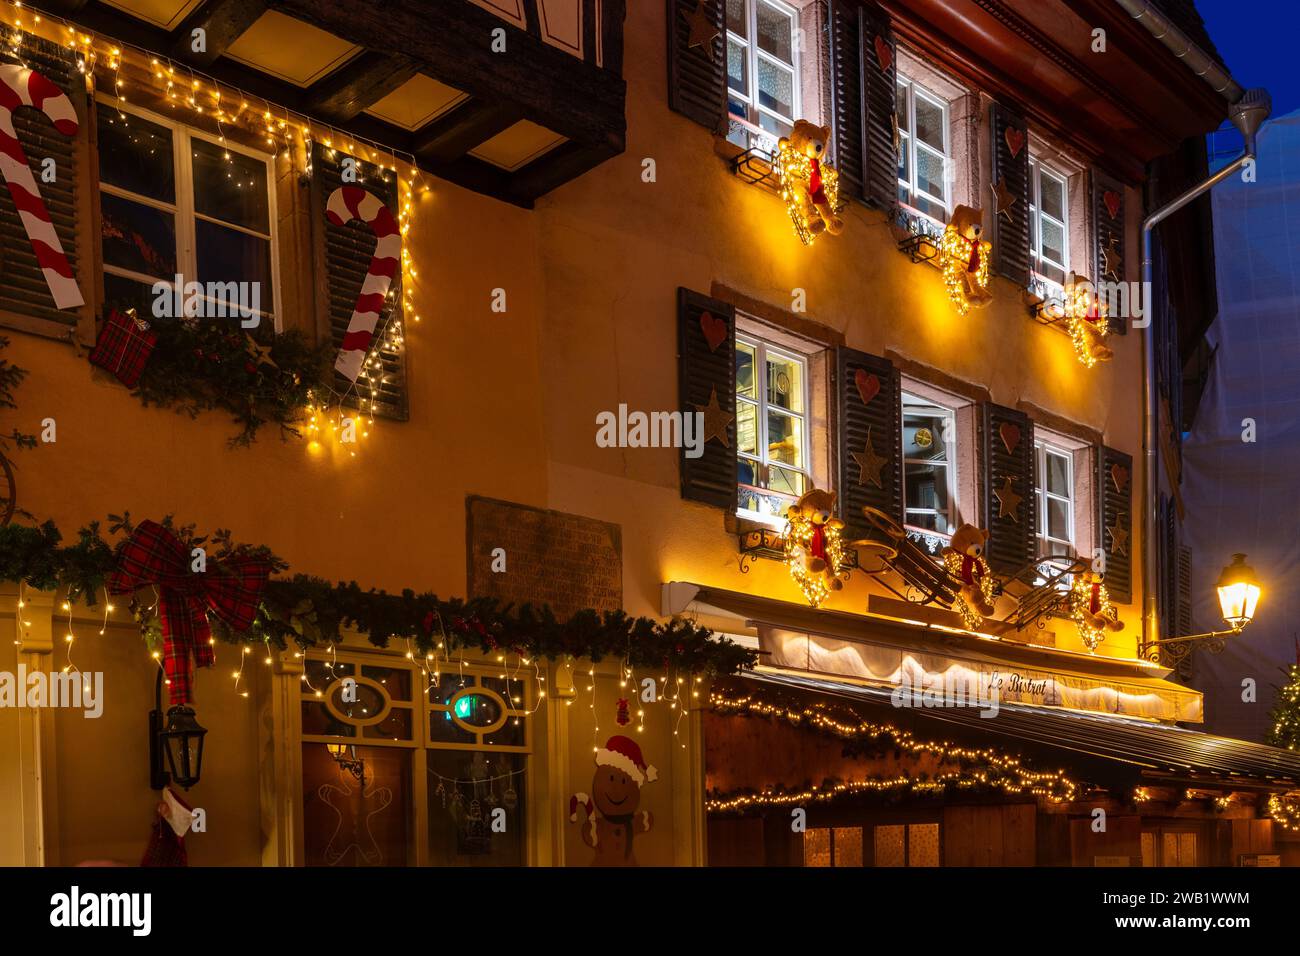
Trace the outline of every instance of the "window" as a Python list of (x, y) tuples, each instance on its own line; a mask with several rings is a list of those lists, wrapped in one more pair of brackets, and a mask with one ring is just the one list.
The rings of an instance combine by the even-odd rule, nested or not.
[(777, 0), (726, 0), (728, 109), (731, 114), (777, 137), (788, 135), (799, 111), (798, 15), (794, 8)]
[(1038, 440), (1035, 444), (1035, 493), (1038, 519), (1036, 532), (1038, 555), (1075, 555), (1073, 453)]
[(1069, 243), (1067, 177), (1037, 162), (1030, 161), (1030, 208), (1031, 253), (1034, 271), (1054, 283), (1063, 284), (1069, 267), (1068, 244)]
[(275, 211), (271, 157), (237, 147), (155, 116), (123, 111), (103, 103), (97, 105), (102, 249), (106, 301), (111, 305), (137, 308), (143, 316), (154, 315), (152, 286), (160, 280), (173, 287), (178, 273), (186, 283), (239, 283), (239, 301), (262, 318), (275, 319), (276, 307)]
[(788, 506), (809, 487), (808, 407), (807, 360), (763, 341), (738, 335), (736, 349), (738, 501), (740, 515), (779, 525)]
[(936, 220), (946, 221), (950, 206), (950, 196), (947, 172), (950, 164), (949, 109), (947, 102), (914, 82), (900, 76), (897, 90), (898, 158), (898, 197), (900, 202)]
[[(340, 866), (429, 865), (517, 866), (526, 863), (526, 775), (532, 705), (540, 686), (530, 677), (506, 678), (467, 666), (433, 674), (389, 655), (334, 650), (307, 655), (301, 697), (304, 846), (307, 865)], [(491, 823), (496, 810), (505, 812), (506, 831), (494, 833)], [(355, 694), (345, 694), (344, 679), (354, 679)]]
[(1147, 867), (1197, 867), (1198, 836), (1196, 832), (1160, 829), (1141, 832), (1142, 866)]
[(803, 866), (808, 867), (863, 867), (863, 829), (859, 827), (811, 828), (805, 832), (803, 843)]
[(878, 867), (936, 867), (940, 865), (939, 852), (939, 835), (940, 825), (936, 823), (878, 826), (874, 828), (874, 865)]
[(955, 488), (955, 463), (950, 452), (950, 444), (956, 432), (956, 416), (954, 410), (905, 392), (902, 397), (903, 407), (903, 437), (905, 520), (907, 525), (943, 535), (951, 535), (956, 525)]

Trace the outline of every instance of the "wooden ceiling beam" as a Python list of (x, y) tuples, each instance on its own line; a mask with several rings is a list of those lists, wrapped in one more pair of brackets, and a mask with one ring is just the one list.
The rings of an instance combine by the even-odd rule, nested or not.
[[(172, 56), (204, 67), (209, 66), (225, 53), (231, 45), (265, 13), (268, 7), (266, 0), (206, 0), (189, 14), (172, 33), (169, 49)], [(194, 51), (195, 30), (204, 30), (204, 50)]]
[(509, 104), (477, 100), (470, 100), (431, 122), (415, 132), (413, 139), (413, 150), (417, 156), (435, 163), (445, 163), (459, 158), (477, 146), (518, 122), (522, 116), (520, 110)]
[(594, 168), (617, 154), (605, 148), (585, 145), (570, 141), (564, 143), (515, 172), (511, 187), (513, 193), (530, 205), (537, 199)]
[(331, 117), (340, 122), (350, 120), (410, 80), (418, 71), (418, 64), (411, 58), (401, 54), (367, 50), (316, 82), (305, 92), (304, 101), (307, 111)]

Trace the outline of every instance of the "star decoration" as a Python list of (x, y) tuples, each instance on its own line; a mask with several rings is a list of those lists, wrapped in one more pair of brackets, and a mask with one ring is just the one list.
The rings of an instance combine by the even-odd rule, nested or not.
[(859, 467), (858, 485), (866, 485), (868, 482), (883, 490), (881, 471), (887, 460), (876, 453), (872, 443), (869, 428), (868, 434), (863, 452), (849, 452)]
[(992, 185), (995, 196), (995, 214), (1005, 214), (1009, 221), (1011, 218), (1011, 209), (1019, 198), (1010, 191), (1003, 180), (999, 180)]
[(1127, 542), (1129, 535), (1129, 531), (1122, 527), (1118, 518), (1115, 525), (1106, 527), (1111, 537), (1113, 551), (1118, 554), (1127, 556)]
[(1018, 510), (1023, 496), (1014, 491), (1011, 477), (1004, 477), (1001, 487), (994, 489), (994, 494), (997, 498), (999, 503), (999, 518), (1009, 517), (1014, 521), (1018, 521)]
[(1102, 252), (1104, 263), (1102, 271), (1103, 276), (1115, 281), (1120, 279), (1119, 273), (1122, 266), (1122, 257), (1116, 248), (1117, 237), (1112, 234)]
[(704, 416), (703, 427), (703, 438), (702, 443), (706, 443), (712, 438), (717, 437), (725, 447), (730, 447), (727, 431), (735, 416), (722, 409), (719, 404), (716, 393), (716, 388), (712, 388), (708, 405), (691, 404)]
[(278, 366), (271, 356), (272, 346), (260, 343), (255, 340), (250, 340), (250, 347), (254, 357), (254, 364), (267, 364), (278, 369)]
[(699, 0), (693, 13), (689, 14), (681, 12), (691, 27), (687, 43), (688, 49), (696, 47), (703, 47), (705, 53), (712, 63), (716, 61), (714, 41), (720, 34), (716, 24), (712, 21), (704, 7), (703, 0)]

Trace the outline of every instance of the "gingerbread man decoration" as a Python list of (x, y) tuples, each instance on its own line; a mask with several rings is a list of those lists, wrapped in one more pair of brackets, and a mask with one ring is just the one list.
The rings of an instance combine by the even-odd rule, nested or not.
[(657, 779), (657, 770), (645, 762), (639, 745), (628, 737), (617, 735), (610, 738), (604, 748), (597, 749), (595, 757), (596, 768), (591, 785), (591, 794), (578, 792), (570, 798), (570, 822), (580, 823), (583, 842), (595, 851), (591, 866), (637, 866), (633, 845), (635, 833), (648, 833), (653, 825), (653, 815), (648, 811), (638, 811), (641, 786)]

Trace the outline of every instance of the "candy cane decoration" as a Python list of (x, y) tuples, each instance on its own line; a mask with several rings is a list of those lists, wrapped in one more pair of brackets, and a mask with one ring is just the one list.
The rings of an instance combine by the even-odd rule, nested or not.
[(21, 106), (32, 107), (45, 115), (59, 132), (69, 137), (76, 136), (79, 127), (72, 102), (57, 86), (39, 72), (14, 64), (0, 65), (0, 169), (57, 308), (65, 309), (84, 305), (83, 299), (17, 135), (13, 121), (14, 112)]
[(326, 204), (326, 216), (333, 225), (341, 226), (355, 218), (368, 225), (377, 238), (376, 248), (343, 339), (334, 368), (354, 383), (360, 372), (399, 262), (401, 235), (393, 214), (378, 197), (360, 186), (343, 186), (331, 192)]

